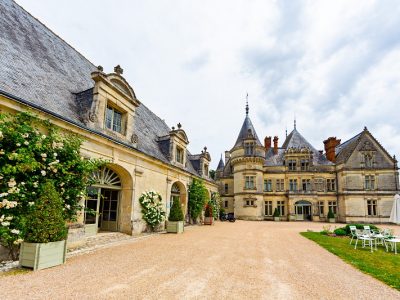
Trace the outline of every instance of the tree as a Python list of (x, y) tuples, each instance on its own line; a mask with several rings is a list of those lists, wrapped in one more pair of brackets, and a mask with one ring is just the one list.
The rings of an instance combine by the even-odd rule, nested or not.
[(207, 190), (204, 184), (201, 180), (194, 178), (192, 182), (189, 187), (189, 199), (188, 203), (189, 211), (191, 219), (195, 222), (197, 222), (197, 218), (199, 217), (202, 212), (207, 200), (208, 196)]
[(184, 214), (183, 214), (180, 201), (178, 199), (174, 199), (173, 202), (168, 219), (168, 220), (172, 222), (176, 222), (183, 221), (184, 219)]

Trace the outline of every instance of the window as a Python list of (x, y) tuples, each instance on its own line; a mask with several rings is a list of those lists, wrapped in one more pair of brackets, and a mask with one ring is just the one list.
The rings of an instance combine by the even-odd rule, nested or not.
[(228, 194), (229, 188), (228, 184), (226, 183), (225, 182), (224, 189), (225, 194)]
[(276, 191), (284, 191), (285, 187), (284, 189), (284, 179), (277, 179), (276, 182)]
[(246, 200), (245, 203), (246, 203), (245, 206), (255, 206), (254, 202), (255, 204), (255, 201), (253, 200)]
[(295, 171), (296, 169), (296, 160), (289, 160), (288, 163), (288, 167), (289, 171)]
[(301, 160), (301, 170), (304, 171), (308, 171), (309, 169), (309, 161), (307, 160)]
[(320, 216), (323, 216), (324, 214), (324, 201), (318, 201), (318, 212)]
[(254, 143), (245, 143), (245, 155), (253, 155), (254, 153)]
[(205, 164), (204, 167), (204, 174), (207, 178), (209, 175), (209, 168), (207, 164)]
[(373, 175), (366, 175), (365, 178), (365, 189), (368, 190), (374, 190), (375, 188), (375, 176)]
[(336, 179), (327, 179), (327, 191), (335, 191), (336, 189)]
[(224, 208), (228, 208), (228, 202), (226, 199), (224, 202)]
[(106, 128), (107, 128), (116, 132), (122, 133), (122, 113), (117, 111), (113, 107), (107, 106), (106, 111), (105, 124)]
[(297, 179), (290, 179), (289, 182), (289, 190), (293, 192), (296, 191), (297, 191)]
[(255, 189), (254, 181), (255, 177), (256, 176), (245, 176), (245, 189)]
[(264, 180), (264, 191), (271, 192), (272, 190), (272, 180), (268, 179), (269, 180)]
[(368, 216), (376, 216), (377, 214), (377, 200), (367, 200), (367, 206)]
[(332, 209), (332, 211), (336, 216), (337, 210), (337, 202), (335, 201), (328, 201), (328, 206), (331, 211)]
[(305, 191), (311, 191), (311, 180), (309, 179), (302, 179), (302, 190)]
[(264, 206), (265, 212), (263, 213), (267, 216), (271, 216), (273, 215), (272, 206), (272, 201), (264, 201)]
[(277, 201), (277, 207), (280, 214), (280, 216), (284, 216), (285, 214), (285, 201)]
[(182, 164), (183, 164), (183, 149), (179, 147), (176, 147), (176, 161)]
[(315, 190), (321, 192), (325, 190), (324, 187), (324, 179), (320, 178), (319, 179), (315, 179), (314, 182), (315, 186)]

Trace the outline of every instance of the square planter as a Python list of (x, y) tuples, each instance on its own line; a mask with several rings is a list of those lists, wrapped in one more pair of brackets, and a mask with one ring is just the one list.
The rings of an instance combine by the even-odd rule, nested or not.
[(274, 221), (280, 221), (280, 217), (274, 217)]
[(26, 267), (33, 268), (34, 271), (37, 270), (48, 268), (59, 265), (64, 264), (66, 260), (66, 240), (62, 241), (46, 243), (31, 243), (23, 242), (21, 246), (20, 252), (20, 256), (19, 261), (21, 266)]
[(204, 220), (204, 225), (212, 225), (213, 223), (213, 217), (205, 217)]
[(184, 222), (182, 221), (175, 222), (169, 221), (167, 223), (167, 233), (183, 233), (184, 229)]
[(335, 218), (329, 218), (328, 221), (330, 223), (335, 223), (336, 222)]

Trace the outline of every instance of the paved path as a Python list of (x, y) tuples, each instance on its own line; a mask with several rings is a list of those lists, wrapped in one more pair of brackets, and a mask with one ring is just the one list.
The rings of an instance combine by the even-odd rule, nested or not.
[(206, 298), (263, 299), (400, 299), (400, 293), (369, 276), (363, 274), (317, 245), (297, 234), (307, 229), (321, 230), (323, 223), (252, 222), (238, 221), (234, 223), (218, 223), (213, 226), (192, 227), (181, 235), (162, 234), (143, 239), (128, 241), (87, 254), (69, 258), (67, 264), (60, 267), (14, 276), (0, 277), (1, 299), (136, 299), (202, 299)]

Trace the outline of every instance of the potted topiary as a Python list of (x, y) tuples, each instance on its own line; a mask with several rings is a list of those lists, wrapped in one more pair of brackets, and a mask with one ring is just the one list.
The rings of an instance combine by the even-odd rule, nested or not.
[(167, 232), (170, 233), (182, 233), (184, 230), (184, 217), (179, 200), (173, 200), (173, 202), (168, 219), (167, 226)]
[(280, 221), (280, 214), (278, 208), (275, 208), (273, 216), (274, 217), (274, 221)]
[(20, 251), (20, 265), (24, 267), (29, 267), (38, 270), (51, 267), (65, 263), (66, 255), (66, 239), (68, 231), (66, 225), (63, 214), (63, 203), (59, 194), (56, 190), (53, 181), (48, 180), (43, 183), (40, 189), (40, 194), (30, 214), (27, 216), (26, 225), (27, 230), (24, 242), (22, 243)]
[(211, 205), (207, 204), (206, 209), (205, 207), (204, 221), (204, 225), (212, 225), (213, 223), (213, 213)]
[(327, 215), (328, 221), (330, 223), (335, 223), (335, 216), (332, 210), (330, 209), (332, 208), (330, 208)]

